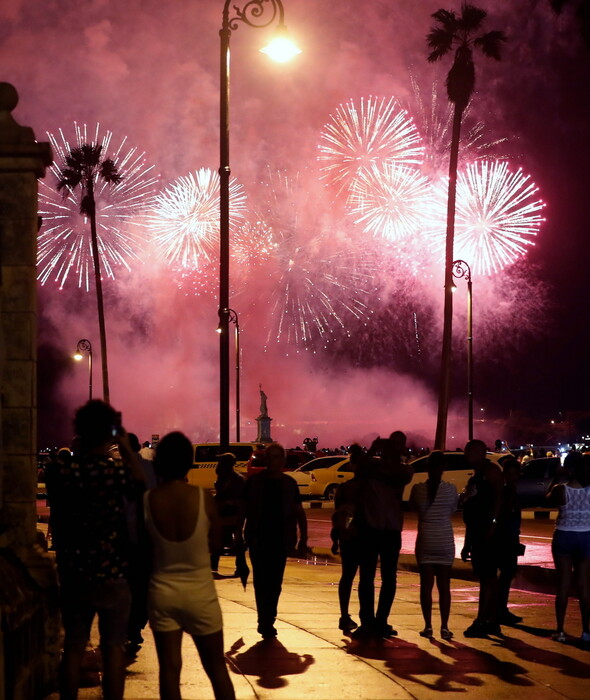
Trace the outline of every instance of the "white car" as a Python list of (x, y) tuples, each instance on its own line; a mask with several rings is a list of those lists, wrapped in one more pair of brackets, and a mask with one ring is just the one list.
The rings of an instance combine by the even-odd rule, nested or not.
[[(454, 484), (458, 493), (462, 492), (466, 486), (468, 480), (474, 474), (473, 469), (466, 464), (464, 452), (460, 451), (444, 451), (446, 469), (442, 477), (444, 481)], [(414, 476), (404, 491), (404, 500), (409, 500), (412, 486), (427, 479), (427, 468), (428, 454), (409, 462), (414, 471)], [(511, 455), (508, 453), (487, 453), (487, 459), (501, 467), (503, 459)]]
[(301, 496), (325, 498), (333, 501), (338, 484), (353, 479), (354, 473), (347, 456), (336, 455), (317, 458), (303, 465), (289, 474), (297, 482)]

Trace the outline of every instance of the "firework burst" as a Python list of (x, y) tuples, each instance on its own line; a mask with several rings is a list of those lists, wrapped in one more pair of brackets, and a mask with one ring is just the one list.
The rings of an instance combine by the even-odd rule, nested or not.
[[(153, 236), (153, 242), (160, 256), (174, 268), (198, 269), (204, 264), (211, 261), (216, 256), (219, 234), (219, 174), (209, 169), (203, 168), (186, 176), (181, 176), (156, 197), (152, 213), (146, 218)], [(243, 221), (245, 214), (246, 196), (241, 185), (233, 178), (230, 182), (230, 226), (234, 227)]]
[(92, 265), (89, 218), (80, 213), (80, 191), (64, 188), (65, 197), (58, 193), (56, 188), (71, 151), (85, 144), (102, 145), (102, 156), (113, 159), (122, 179), (116, 184), (108, 184), (97, 176), (95, 183), (95, 193), (98, 246), (102, 269), (107, 277), (114, 278), (117, 265), (129, 269), (132, 262), (138, 260), (138, 251), (146, 239), (141, 226), (140, 215), (150, 206), (158, 179), (154, 172), (154, 166), (146, 163), (145, 154), (134, 147), (129, 148), (126, 136), (117, 147), (112, 145), (113, 133), (107, 130), (101, 135), (100, 124), (92, 130), (74, 124), (75, 139), (71, 145), (61, 128), (57, 136), (47, 133), (55, 155), (48, 178), (39, 182), (39, 210), (43, 223), (38, 239), (38, 278), (42, 285), (51, 280), (57, 282), (61, 288), (72, 279), (88, 291)]
[(422, 163), (424, 155), (420, 137), (413, 121), (394, 98), (384, 99), (370, 98), (361, 98), (359, 106), (352, 100), (339, 106), (321, 133), (318, 159), (325, 179), (338, 187), (340, 192), (347, 191), (355, 177), (375, 165), (386, 163), (394, 163), (408, 165), (418, 165)]
[[(299, 176), (291, 178), (281, 172), (270, 172), (262, 189), (265, 195), (260, 211), (259, 221), (264, 221), (264, 235), (259, 235), (254, 250), (259, 250), (262, 241), (265, 258), (265, 275), (254, 274), (259, 283), (256, 289), (256, 299), (250, 306), (250, 315), (264, 321), (267, 333), (266, 347), (276, 344), (293, 347), (297, 352), (304, 349), (315, 351), (347, 332), (347, 324), (353, 319), (367, 318), (371, 312), (369, 308), (375, 288), (372, 277), (363, 266), (362, 257), (349, 239), (342, 232), (344, 223), (334, 220), (325, 188), (310, 183), (303, 183)], [(238, 294), (243, 299), (252, 299), (253, 286), (246, 282)]]
[[(511, 171), (506, 161), (477, 161), (468, 166), (459, 176), (457, 187), (457, 204), (455, 228), (455, 258), (461, 258), (469, 262), (475, 274), (489, 275), (497, 272), (516, 261), (532, 245), (544, 219), (541, 214), (544, 204), (538, 197), (538, 189), (521, 170)], [(438, 231), (437, 243), (441, 250), (444, 245), (444, 232), (439, 223), (445, 220), (447, 189), (441, 185), (437, 190)]]
[(361, 171), (352, 183), (348, 204), (350, 213), (355, 217), (355, 223), (362, 225), (366, 233), (382, 237), (390, 241), (398, 241), (416, 235), (423, 227), (426, 213), (430, 205), (432, 192), (429, 181), (416, 170), (398, 164), (382, 163), (372, 165), (369, 169)]

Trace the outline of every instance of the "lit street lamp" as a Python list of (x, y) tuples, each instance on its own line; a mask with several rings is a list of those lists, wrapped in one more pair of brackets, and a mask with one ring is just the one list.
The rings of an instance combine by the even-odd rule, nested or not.
[(92, 377), (92, 347), (91, 342), (87, 339), (80, 339), (77, 344), (76, 352), (73, 357), (76, 361), (81, 361), (86, 353), (88, 357), (89, 379), (89, 400), (92, 400), (92, 395), (93, 391), (92, 384), (93, 384)]
[(236, 412), (236, 442), (240, 442), (240, 373), (241, 375), (240, 366), (241, 355), (240, 346), (240, 329), (238, 316), (237, 312), (232, 309), (224, 309), (222, 314), (220, 310), (220, 323), (216, 331), (221, 334), (223, 331), (223, 326), (221, 316), (226, 316), (226, 328), (228, 328), (228, 322), (235, 323), (235, 359), (236, 367), (235, 390)]
[(473, 348), (472, 303), (473, 299), (472, 290), (472, 282), (471, 269), (467, 262), (460, 260), (455, 260), (453, 263), (452, 272), (453, 278), (458, 279), (464, 278), (467, 283), (468, 302), (467, 323), (467, 383), (468, 405), (468, 432), (469, 440), (473, 440)]
[[(277, 22), (276, 34), (270, 44), (261, 50), (275, 60), (282, 62), (301, 52), (288, 39), (284, 19), (284, 10), (281, 0), (247, 0), (241, 9), (234, 4), (235, 0), (225, 0), (222, 27), (220, 31), (220, 166), (219, 170), (220, 182), (220, 286), (219, 299), (220, 341), (220, 449), (227, 449), (229, 445), (229, 365), (230, 359), (228, 325), (230, 321), (229, 313), (229, 185), (231, 172), (229, 152), (230, 132), (229, 112), (230, 64), (230, 39), (232, 31), (237, 30), (241, 23), (254, 28), (263, 28)], [(230, 4), (233, 13), (230, 17)]]

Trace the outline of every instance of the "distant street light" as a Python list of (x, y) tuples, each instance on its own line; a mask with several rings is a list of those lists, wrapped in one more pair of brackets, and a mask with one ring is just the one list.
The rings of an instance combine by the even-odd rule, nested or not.
[(89, 379), (89, 400), (92, 400), (93, 389), (92, 360), (92, 347), (91, 342), (87, 339), (80, 339), (77, 344), (76, 352), (73, 356), (75, 360), (79, 361), (83, 360), (85, 353), (88, 357)]
[[(235, 0), (225, 0), (222, 27), (220, 31), (220, 164), (219, 172), (220, 180), (220, 282), (219, 304), (220, 336), (220, 449), (227, 449), (229, 445), (229, 358), (230, 360), (228, 325), (230, 321), (229, 311), (229, 185), (231, 172), (229, 152), (230, 136), (229, 106), (230, 102), (230, 39), (232, 31), (237, 30), (241, 23), (254, 28), (265, 28), (278, 21), (275, 37), (262, 51), (275, 60), (284, 62), (301, 51), (288, 40), (286, 27), (284, 23), (284, 10), (281, 0), (247, 0), (241, 9), (235, 4)], [(230, 18), (230, 5), (233, 13)]]
[(452, 273), (453, 278), (458, 279), (464, 278), (467, 283), (468, 302), (467, 329), (467, 383), (468, 405), (468, 439), (473, 440), (473, 351), (472, 302), (473, 302), (471, 269), (468, 263), (462, 260), (456, 260), (453, 262)]

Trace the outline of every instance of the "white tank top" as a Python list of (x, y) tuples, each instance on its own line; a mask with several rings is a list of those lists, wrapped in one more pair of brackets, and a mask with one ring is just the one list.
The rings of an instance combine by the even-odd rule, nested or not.
[(209, 521), (205, 508), (203, 489), (198, 487), (199, 508), (197, 521), (193, 532), (188, 539), (178, 542), (168, 540), (161, 535), (152, 520), (149, 501), (149, 491), (144, 494), (144, 507), (146, 528), (151, 537), (153, 544), (153, 561), (152, 578), (169, 577), (179, 578), (194, 577), (196, 573), (205, 570), (209, 573), (211, 569), (208, 538), (209, 526)]
[(566, 503), (559, 508), (559, 513), (556, 522), (556, 529), (560, 530), (582, 532), (590, 531), (590, 487), (580, 488), (573, 488), (565, 485)]

